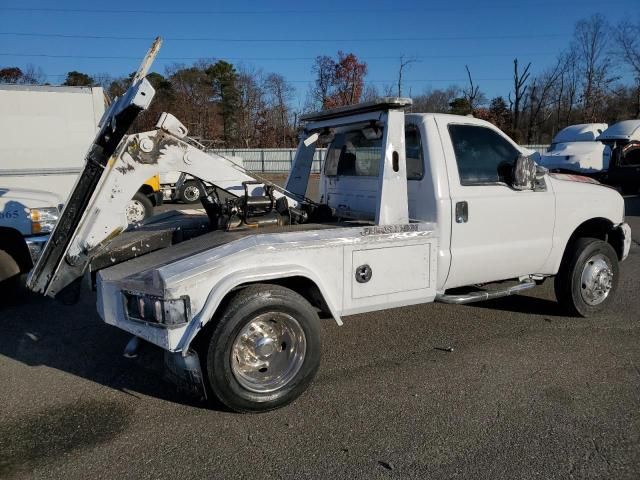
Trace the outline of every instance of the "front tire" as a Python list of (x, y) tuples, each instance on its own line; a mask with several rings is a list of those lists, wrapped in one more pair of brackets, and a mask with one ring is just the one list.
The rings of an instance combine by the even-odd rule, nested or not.
[(318, 315), (314, 309), (302, 296), (291, 290), (277, 285), (253, 285), (241, 290), (230, 300), (213, 330), (207, 349), (205, 375), (209, 391), (223, 404), (236, 412), (263, 412), (281, 407), (293, 401), (305, 391), (316, 375), (320, 362), (320, 340)]
[(611, 245), (601, 240), (593, 238), (579, 238), (573, 244), (568, 246), (554, 284), (557, 300), (570, 314), (587, 317), (598, 314), (605, 310), (612, 303), (618, 284), (619, 274), (618, 257)]

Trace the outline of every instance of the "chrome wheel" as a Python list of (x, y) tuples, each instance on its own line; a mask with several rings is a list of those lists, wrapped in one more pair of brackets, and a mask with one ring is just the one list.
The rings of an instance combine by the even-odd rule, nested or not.
[(581, 295), (586, 304), (593, 306), (600, 304), (607, 298), (613, 287), (613, 270), (609, 260), (604, 254), (596, 254), (588, 259), (583, 269), (581, 277)]
[(130, 224), (133, 223), (138, 223), (142, 222), (145, 218), (146, 210), (144, 205), (140, 201), (136, 199), (131, 199), (127, 205), (125, 211), (127, 220)]
[(232, 373), (241, 386), (250, 391), (260, 393), (266, 393), (276, 391), (289, 383), (298, 373), (304, 362), (306, 351), (306, 339), (303, 329), (295, 318), (283, 312), (267, 312), (257, 316), (244, 326), (234, 341), (231, 352), (231, 365)]
[(186, 186), (185, 187), (183, 191), (183, 196), (186, 201), (192, 203), (197, 201), (200, 197), (200, 191), (198, 187), (195, 185), (191, 184)]

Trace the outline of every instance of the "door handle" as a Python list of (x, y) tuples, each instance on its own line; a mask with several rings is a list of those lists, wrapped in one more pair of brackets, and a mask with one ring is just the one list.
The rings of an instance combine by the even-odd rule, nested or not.
[(467, 201), (461, 201), (456, 203), (455, 210), (455, 215), (456, 223), (466, 223), (468, 220), (468, 205)]

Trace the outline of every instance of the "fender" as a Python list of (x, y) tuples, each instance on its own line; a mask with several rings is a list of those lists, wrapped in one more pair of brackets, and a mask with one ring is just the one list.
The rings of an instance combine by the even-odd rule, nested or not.
[(191, 321), (176, 350), (186, 353), (191, 343), (196, 336), (213, 317), (224, 298), (235, 288), (244, 284), (265, 282), (293, 277), (303, 277), (314, 283), (318, 288), (331, 314), (339, 326), (343, 325), (338, 309), (332, 300), (322, 282), (312, 271), (299, 265), (281, 265), (272, 267), (261, 268), (260, 270), (252, 269), (246, 269), (238, 271), (228, 276), (213, 286), (202, 309)]
[(557, 232), (554, 236), (554, 244), (550, 254), (541, 273), (549, 273), (554, 276), (559, 270), (564, 254), (572, 239), (582, 230), (584, 230), (585, 235), (599, 238), (615, 231), (616, 227), (623, 225), (619, 222), (603, 216), (584, 216), (584, 218), (576, 219), (568, 226), (564, 226), (566, 234), (558, 235)]
[(554, 174), (547, 177), (554, 193), (556, 204), (556, 219), (554, 228), (552, 249), (541, 271), (536, 273), (555, 275), (558, 271), (565, 251), (572, 237), (584, 230), (584, 234), (604, 239), (606, 234), (615, 226), (621, 224), (624, 220), (624, 200), (618, 192), (606, 186), (574, 180), (571, 176)]

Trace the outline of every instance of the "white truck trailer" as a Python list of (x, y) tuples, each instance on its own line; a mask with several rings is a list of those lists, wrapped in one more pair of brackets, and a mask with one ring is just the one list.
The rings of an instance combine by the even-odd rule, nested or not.
[(68, 196), (82, 168), (82, 160), (98, 130), (97, 126), (105, 110), (105, 99), (102, 87), (81, 87), (14, 85), (0, 85), (0, 130), (3, 134), (0, 144), (0, 186), (8, 188), (36, 189), (50, 192), (64, 199)]
[[(210, 226), (208, 234), (109, 266), (95, 272), (99, 315), (107, 322), (165, 350), (166, 364), (176, 380), (239, 412), (256, 412), (277, 408), (299, 397), (310, 384), (320, 364), (320, 317), (331, 317), (340, 325), (351, 314), (436, 301), (459, 304), (504, 296), (531, 288), (548, 277), (554, 277), (557, 299), (573, 314), (590, 316), (609, 308), (614, 298), (619, 276), (618, 263), (628, 255), (631, 239), (622, 197), (611, 188), (543, 170), (516, 144), (492, 124), (474, 118), (439, 114), (405, 114), (408, 99), (393, 98), (307, 115), (295, 160), (284, 190), (254, 182), (236, 166), (221, 157), (215, 162), (188, 139), (185, 127), (172, 116), (164, 113), (154, 131), (125, 135), (133, 117), (150, 103), (154, 91), (143, 75), (151, 60), (147, 58), (126, 95), (115, 105), (89, 153), (86, 167), (30, 280), (31, 289), (53, 297), (70, 289), (100, 255), (109, 255), (126, 223), (119, 213), (137, 183), (153, 169), (182, 171), (230, 193), (223, 203), (214, 192), (203, 199)], [(321, 180), (321, 200), (317, 203), (304, 199), (315, 148), (329, 145)]]
[[(83, 166), (82, 161), (86, 152), (99, 129), (98, 125), (105, 111), (106, 100), (102, 87), (82, 87), (23, 85), (0, 85), (0, 129), (3, 139), (0, 143), (0, 187), (8, 189), (24, 189), (50, 192), (65, 200), (71, 191)], [(152, 215), (154, 206), (163, 203), (157, 174), (143, 181), (126, 206), (129, 223), (140, 222)]]

